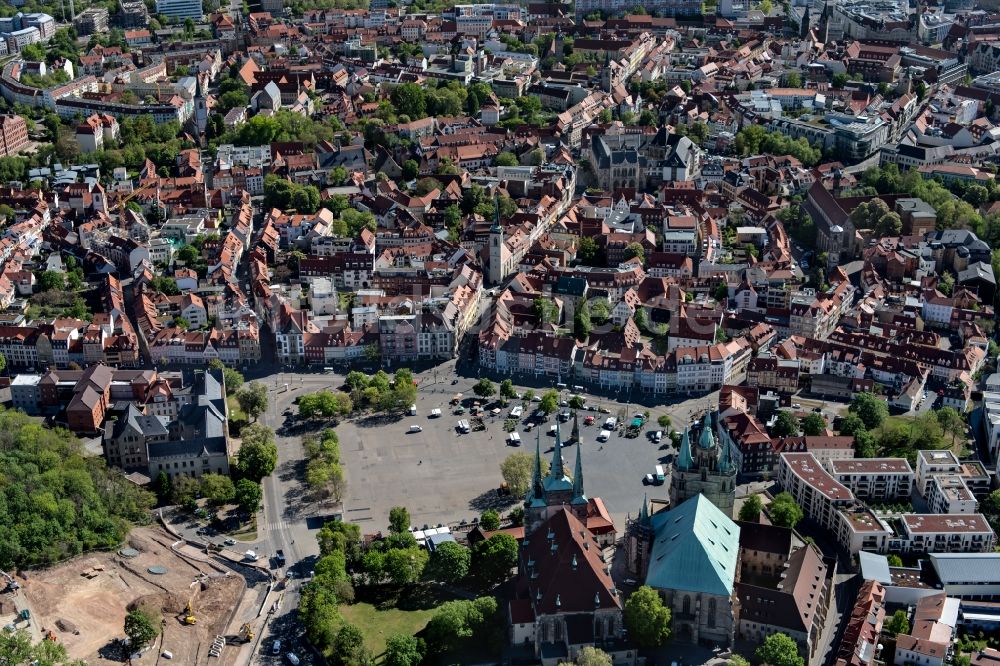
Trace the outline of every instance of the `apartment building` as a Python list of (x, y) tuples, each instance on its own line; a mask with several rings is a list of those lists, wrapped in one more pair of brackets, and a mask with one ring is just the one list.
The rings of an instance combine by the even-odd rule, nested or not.
[(22, 117), (15, 115), (0, 115), (0, 157), (15, 156), (28, 145), (29, 141), (26, 121)]
[(876, 502), (886, 502), (909, 498), (914, 479), (914, 473), (908, 462), (901, 458), (883, 458), (863, 459), (858, 458), (847, 460), (833, 460), (828, 463), (828, 468), (835, 479), (849, 489), (856, 498)]
[(156, 13), (171, 18), (183, 20), (189, 18), (197, 20), (203, 18), (203, 8), (201, 0), (156, 0)]
[(972, 514), (978, 512), (978, 502), (973, 494), (968, 488), (962, 476), (952, 474), (946, 475), (934, 475), (931, 479), (928, 492), (924, 496), (929, 510), (933, 513), (942, 514)]
[(890, 546), (890, 551), (897, 548), (903, 553), (989, 553), (994, 550), (996, 543), (996, 535), (983, 515), (978, 513), (959, 515), (924, 514), (903, 514), (899, 519), (901, 534)]
[[(916, 487), (919, 493), (926, 499), (932, 490), (934, 476), (946, 475), (956, 475), (962, 478), (964, 484), (973, 495), (984, 496), (989, 493), (991, 486), (990, 474), (979, 461), (960, 461), (952, 451), (944, 450), (922, 450), (917, 453)], [(988, 418), (986, 425), (989, 430)]]

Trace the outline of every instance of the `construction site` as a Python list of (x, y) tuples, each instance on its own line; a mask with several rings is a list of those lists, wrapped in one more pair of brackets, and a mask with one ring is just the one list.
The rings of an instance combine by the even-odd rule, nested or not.
[(162, 631), (154, 642), (131, 660), (136, 665), (153, 665), (168, 660), (181, 664), (217, 664), (227, 666), (246, 663), (256, 646), (255, 637), (271, 586), (269, 575), (259, 570), (230, 564), (178, 541), (164, 530), (155, 527), (134, 529), (126, 543), (116, 552), (87, 553), (51, 568), (22, 572), (6, 579), (7, 587), (0, 599), (0, 622), (30, 631), (35, 640), (53, 640), (63, 644), (71, 658), (82, 659), (93, 665), (120, 664), (132, 650), (125, 639), (124, 620), (128, 611), (141, 607), (162, 619)]

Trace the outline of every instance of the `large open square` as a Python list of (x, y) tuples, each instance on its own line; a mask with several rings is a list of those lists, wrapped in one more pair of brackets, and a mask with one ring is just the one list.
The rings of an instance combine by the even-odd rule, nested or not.
[[(471, 398), (471, 380), (461, 379), (454, 385), (449, 381), (420, 383), (416, 415), (389, 419), (363, 418), (342, 422), (338, 429), (348, 476), (348, 490), (344, 500), (344, 520), (361, 523), (365, 529), (380, 529), (386, 524), (389, 507), (405, 504), (418, 525), (456, 522), (471, 519), (489, 507), (510, 507), (517, 501), (510, 497), (500, 498), (496, 492), (502, 481), (500, 464), (509, 454), (519, 451), (533, 453), (539, 436), (543, 456), (551, 457), (555, 439), (548, 431), (556, 421), (556, 413), (527, 433), (524, 422), (538, 404), (527, 402), (517, 427), (522, 439), (520, 447), (508, 445), (504, 423), (513, 407), (524, 404), (521, 400), (512, 400), (497, 416), (484, 416), (485, 430), (461, 434), (456, 427), (459, 420), (469, 420), (469, 414), (456, 415), (450, 401), (458, 391)], [(660, 414), (669, 414), (678, 428), (691, 412), (709, 404), (706, 398), (668, 406), (650, 407), (624, 404), (584, 394), (588, 405), (601, 405), (614, 415), (627, 408), (629, 418), (648, 409), (652, 417), (637, 438), (625, 438), (614, 431), (607, 442), (596, 441), (606, 414), (581, 410), (579, 415), (585, 489), (588, 495), (601, 497), (621, 530), (626, 514), (637, 512), (645, 492), (656, 498), (666, 486), (644, 486), (641, 479), (672, 454), (667, 436), (658, 446), (646, 434), (657, 429), (656, 420)], [(572, 471), (578, 449), (576, 444), (563, 447), (568, 471)], [(569, 441), (573, 423), (561, 423), (562, 441)], [(584, 426), (586, 415), (595, 417), (594, 425)], [(441, 409), (440, 417), (430, 416), (433, 409)], [(421, 427), (420, 432), (410, 432), (412, 425)]]

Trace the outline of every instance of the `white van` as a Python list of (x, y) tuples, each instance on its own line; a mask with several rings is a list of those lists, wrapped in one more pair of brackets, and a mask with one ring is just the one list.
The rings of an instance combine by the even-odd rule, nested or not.
[(513, 407), (510, 413), (510, 418), (518, 418), (522, 416), (523, 412), (523, 407), (520, 405)]
[(272, 655), (279, 655), (281, 651), (281, 640), (275, 640), (272, 645)]
[(654, 434), (653, 438), (654, 442), (658, 444), (662, 441), (663, 431), (656, 431)]
[(616, 417), (609, 417), (605, 422), (605, 428), (609, 430), (613, 430), (617, 425), (617, 421)]
[(409, 427), (409, 433), (415, 433), (422, 432), (422, 427), (419, 425), (414, 424)]
[(463, 433), (467, 433), (471, 432), (471, 428), (468, 422), (469, 421), (461, 420), (457, 424), (457, 428), (459, 432)]
[(662, 484), (665, 480), (665, 471), (662, 465), (656, 465), (655, 468), (655, 472), (656, 480), (657, 484)]
[(521, 446), (521, 439), (519, 433), (515, 432), (511, 432), (508, 438), (510, 445), (515, 446)]
[(442, 412), (440, 408), (435, 408), (431, 410), (429, 417), (432, 418), (437, 418), (441, 416)]
[(409, 415), (414, 416), (417, 414), (417, 409), (415, 404), (414, 404), (409, 407)]
[(556, 388), (560, 390), (566, 389), (568, 384), (560, 382), (556, 384)]
[(607, 442), (611, 435), (611, 431), (604, 429), (600, 431), (600, 432), (596, 439), (600, 442)]

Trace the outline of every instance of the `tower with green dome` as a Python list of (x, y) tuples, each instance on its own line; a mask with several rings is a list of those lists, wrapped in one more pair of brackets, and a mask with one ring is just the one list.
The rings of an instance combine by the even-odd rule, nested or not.
[(572, 477), (567, 473), (563, 457), (561, 430), (557, 422), (553, 451), (548, 474), (542, 475), (540, 436), (540, 427), (536, 433), (536, 448), (532, 482), (524, 502), (526, 533), (530, 534), (535, 526), (543, 522), (553, 513), (562, 508), (567, 508), (573, 511), (582, 521), (586, 521), (588, 502), (584, 489), (581, 451), (578, 445), (574, 473)]
[(678, 453), (671, 472), (670, 495), (671, 507), (675, 507), (689, 498), (702, 494), (729, 517), (733, 518), (737, 471), (727, 446), (720, 446), (717, 430), (719, 419), (717, 410), (706, 411), (702, 420), (684, 428)]

